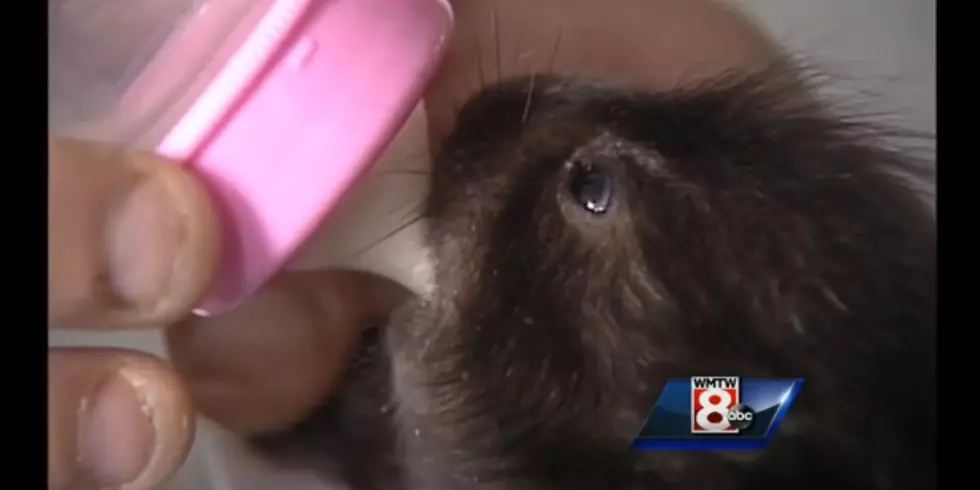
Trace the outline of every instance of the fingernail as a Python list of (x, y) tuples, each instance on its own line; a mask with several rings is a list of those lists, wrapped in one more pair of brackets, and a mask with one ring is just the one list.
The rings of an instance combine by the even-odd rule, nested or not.
[(167, 298), (171, 291), (174, 270), (186, 238), (185, 217), (182, 212), (183, 208), (170, 190), (165, 177), (149, 177), (139, 183), (124, 200), (109, 224), (108, 235), (108, 271), (110, 286), (117, 297), (131, 309), (140, 310), (151, 310)]
[(102, 384), (88, 403), (84, 402), (80, 410), (81, 414), (79, 440), (79, 478), (93, 484), (98, 488), (119, 486), (134, 480), (140, 476), (150, 459), (154, 445), (155, 433), (150, 411), (137, 390), (126, 377), (116, 373)]

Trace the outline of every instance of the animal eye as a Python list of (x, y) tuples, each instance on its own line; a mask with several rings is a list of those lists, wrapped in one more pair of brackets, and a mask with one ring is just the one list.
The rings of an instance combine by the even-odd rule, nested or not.
[(587, 164), (577, 163), (572, 167), (569, 177), (569, 191), (571, 195), (584, 209), (593, 214), (604, 214), (609, 208), (612, 201), (613, 185), (611, 176), (601, 168)]

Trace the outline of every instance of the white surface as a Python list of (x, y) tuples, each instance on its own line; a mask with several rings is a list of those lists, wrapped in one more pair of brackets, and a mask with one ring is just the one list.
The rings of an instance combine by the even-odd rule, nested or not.
[(778, 39), (797, 52), (803, 52), (826, 67), (850, 87), (880, 96), (878, 102), (890, 111), (899, 111), (907, 123), (918, 129), (934, 132), (936, 121), (936, 0), (736, 0)]
[[(916, 129), (935, 131), (935, 0), (738, 0), (778, 38), (793, 50), (807, 52), (809, 58), (827, 66), (837, 75), (846, 76), (847, 86), (875, 93), (876, 103), (898, 114)], [(423, 113), (419, 110), (370, 177), (361, 182), (343, 209), (329, 220), (296, 261), (299, 268), (341, 264), (379, 272), (417, 289), (425, 283), (426, 270), (419, 251), (419, 228), (411, 227), (360, 255), (355, 252), (401, 225), (410, 214), (406, 208), (424, 192), (421, 176), (385, 173), (392, 168), (418, 168), (428, 164), (424, 143)], [(267, 489), (316, 490), (323, 489), (308, 477), (280, 474), (246, 458), (228, 437), (202, 423), (197, 442), (184, 469), (174, 479), (166, 490), (263, 490)], [(157, 334), (150, 332), (115, 334), (75, 334), (60, 332), (52, 333), (51, 344), (93, 344), (129, 346), (161, 354), (162, 348)]]

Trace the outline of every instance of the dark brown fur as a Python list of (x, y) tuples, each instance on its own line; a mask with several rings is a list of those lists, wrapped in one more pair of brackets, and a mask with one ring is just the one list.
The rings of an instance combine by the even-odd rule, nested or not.
[[(935, 483), (936, 235), (934, 218), (902, 173), (916, 164), (906, 153), (891, 150), (883, 132), (830, 111), (794, 71), (775, 69), (758, 75), (721, 78), (688, 90), (651, 93), (544, 75), (493, 85), (471, 100), (434, 163), (431, 192), (424, 211), (436, 267), (434, 294), (406, 306), (367, 349), (345, 392), (290, 434), (264, 438), (259, 446), (281, 456), (290, 448), (360, 490), (646, 489), (687, 490), (927, 489)], [(771, 447), (759, 452), (630, 452), (629, 446), (667, 378), (719, 374), (802, 377), (807, 381)], [(612, 178), (613, 202), (604, 216), (587, 213), (568, 190), (568, 162), (584, 162), (602, 169)]]

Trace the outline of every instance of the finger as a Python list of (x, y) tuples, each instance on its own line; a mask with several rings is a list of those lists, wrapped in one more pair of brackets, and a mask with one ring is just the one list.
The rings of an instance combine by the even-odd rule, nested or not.
[(183, 462), (189, 448), (194, 425), (189, 399), (180, 383), (164, 363), (147, 355), (123, 350), (78, 348), (50, 350), (48, 358), (48, 488), (53, 490), (150, 489), (167, 477)]
[(217, 222), (214, 211), (202, 187), (180, 167), (151, 154), (65, 139), (49, 138), (49, 290), (49, 322), (61, 326), (70, 323), (90, 327), (113, 327), (131, 324), (168, 322), (189, 312), (201, 298), (214, 275), (218, 249)]
[(171, 361), (187, 384), (195, 406), (201, 413), (229, 429), (241, 434), (251, 434), (279, 429), (300, 421), (322, 402), (336, 386), (353, 354), (364, 326), (383, 324), (391, 312), (411, 295), (406, 289), (390, 280), (366, 273), (347, 271), (287, 272), (273, 281), (257, 296), (231, 313), (215, 318), (191, 318), (170, 328), (166, 335)]

